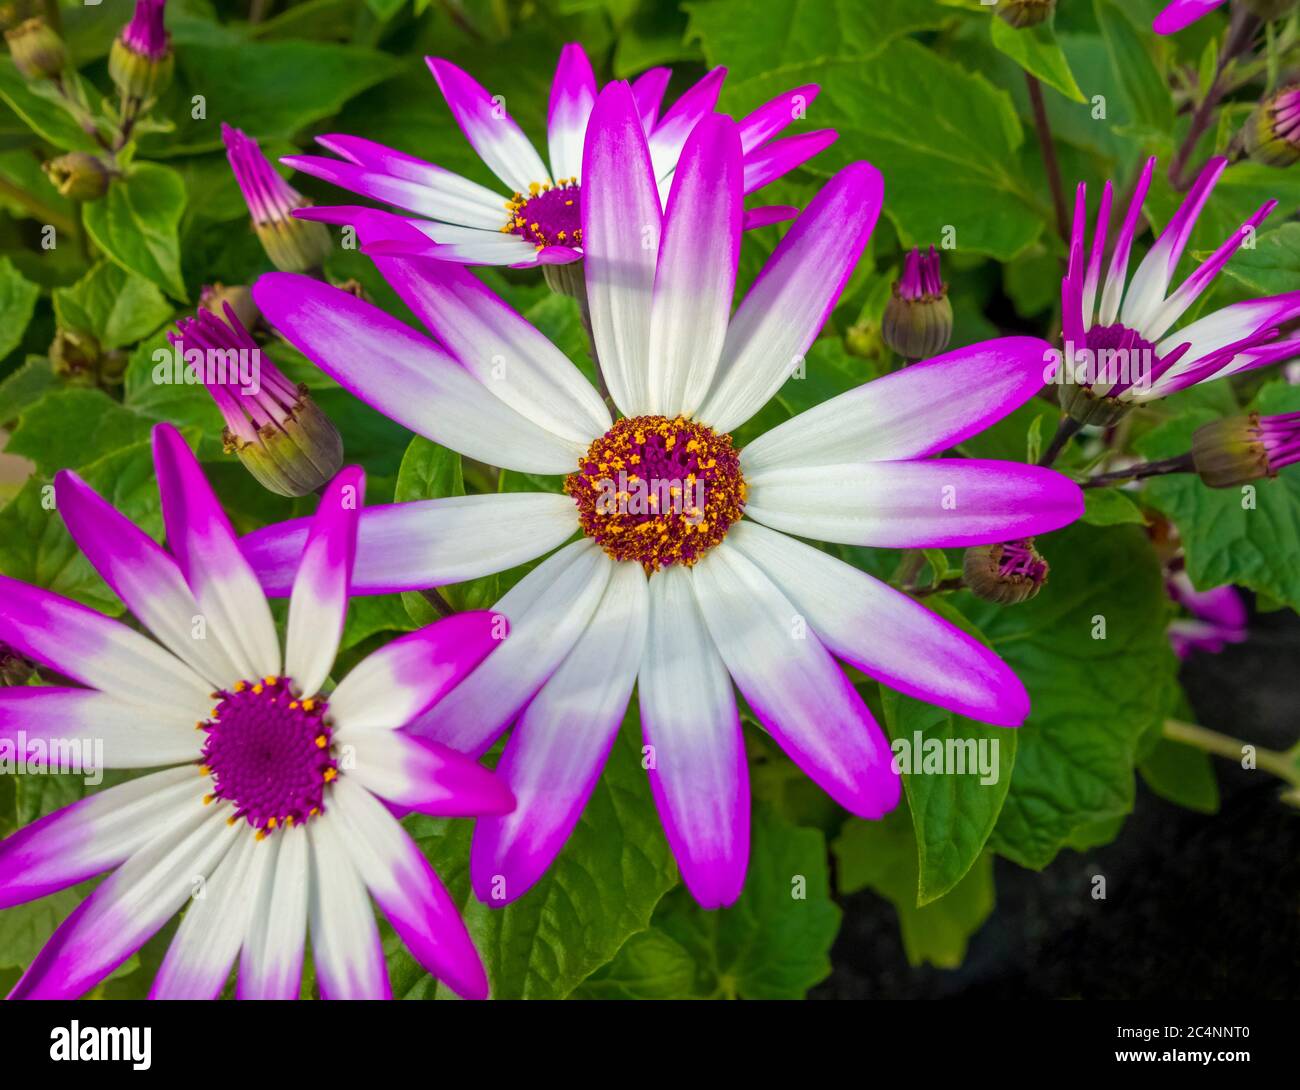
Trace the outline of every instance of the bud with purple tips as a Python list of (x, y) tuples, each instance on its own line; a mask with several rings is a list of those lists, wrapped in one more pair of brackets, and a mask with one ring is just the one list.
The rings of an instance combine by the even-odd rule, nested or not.
[(170, 82), (174, 68), (174, 58), (168, 33), (164, 24), (165, 0), (137, 0), (133, 15), (114, 42), (110, 51), (108, 65), (110, 77), (125, 97), (141, 101), (149, 101), (163, 91)]
[(169, 334), (169, 339), (191, 372), (206, 386), (225, 419), (224, 443), (227, 453), (235, 453), (253, 476), (270, 491), (295, 498), (316, 490), (334, 477), (343, 463), (343, 445), (337, 429), (311, 398), (305, 386), (292, 384), (263, 354), (229, 304), (224, 305), (224, 321), (206, 309), (176, 324), (180, 334)]
[(1286, 167), (1300, 161), (1300, 83), (1282, 89), (1259, 104), (1246, 124), (1244, 131), (1244, 144), (1252, 160), (1268, 166)]
[(254, 228), (265, 251), (278, 270), (288, 272), (305, 272), (319, 268), (328, 256), (332, 246), (328, 228), (324, 223), (297, 218), (294, 212), (311, 204), (278, 174), (255, 140), (237, 129), (223, 123), (222, 134), (231, 167), (250, 212)]
[(1032, 538), (966, 549), (963, 560), (963, 579), (968, 589), (978, 597), (1003, 605), (1016, 604), (1034, 598), (1046, 583), (1050, 567), (1036, 549)]
[(894, 285), (882, 319), (881, 333), (886, 344), (905, 359), (912, 360), (926, 359), (942, 352), (951, 340), (953, 325), (953, 312), (940, 271), (939, 255), (932, 245), (925, 255), (917, 247), (906, 256), (902, 277)]
[(1193, 436), (1192, 458), (1197, 472), (1207, 486), (1218, 488), (1236, 487), (1262, 478), (1276, 476), (1279, 470), (1300, 461), (1300, 412), (1262, 417), (1257, 413), (1215, 421), (1199, 428)]

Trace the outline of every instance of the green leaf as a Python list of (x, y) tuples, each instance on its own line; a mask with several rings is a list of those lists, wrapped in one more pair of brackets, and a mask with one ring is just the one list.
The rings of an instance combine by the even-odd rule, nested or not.
[(686, 985), (686, 990), (670, 994), (678, 998), (798, 999), (830, 973), (829, 951), (839, 928), (840, 912), (831, 900), (824, 837), (819, 830), (792, 825), (767, 806), (755, 809), (749, 869), (743, 893), (732, 907), (714, 911), (701, 910), (683, 886), (667, 895), (654, 915), (653, 939), (639, 935), (579, 993), (583, 998), (621, 993), (644, 998), (658, 990)]
[[(1143, 494), (1145, 501), (1169, 517), (1177, 526), (1186, 556), (1187, 571), (1195, 586), (1202, 591), (1230, 583), (1244, 586), (1300, 610), (1300, 492), (1300, 464), (1283, 468), (1276, 478), (1259, 480), (1240, 488), (1210, 489), (1194, 474), (1175, 474), (1149, 480)], [(1195, 410), (1154, 430), (1139, 442), (1140, 451), (1149, 459), (1169, 457), (1188, 451), (1195, 428), (1221, 415), (1207, 410)], [(1276, 380), (1260, 389), (1253, 407), (1268, 415), (1300, 411), (1300, 388)]]
[[(13, 578), (45, 588), (115, 616), (123, 611), (122, 605), (76, 547), (53, 506), (53, 485), (41, 477), (30, 478), (16, 497), (0, 511), (0, 571)], [(149, 443), (142, 443), (116, 452), (79, 470), (84, 479), (111, 504), (157, 539), (162, 535), (162, 518)]]
[(59, 328), (92, 334), (104, 348), (114, 349), (136, 343), (157, 329), (172, 316), (172, 306), (152, 282), (109, 262), (100, 262), (72, 287), (55, 289), (53, 299), (56, 318)]
[(1136, 526), (1094, 527), (1080, 524), (1039, 539), (1038, 546), (1052, 567), (1048, 583), (1036, 599), (1005, 609), (960, 595), (963, 612), (977, 624), (996, 651), (1024, 682), (1031, 698), (1031, 715), (1019, 730), (1014, 776), (989, 844), (996, 851), (1022, 865), (1038, 869), (1047, 865), (1079, 829), (1128, 814), (1134, 800), (1134, 768), (1145, 738), (1160, 730), (1174, 683), (1176, 660), (1164, 635), (1168, 609), (1161, 566), (1145, 533)]
[(42, 473), (49, 474), (86, 464), (122, 448), (148, 439), (152, 422), (117, 403), (101, 390), (90, 388), (55, 388), (22, 412), (18, 425), (10, 438), (7, 450), (31, 459)]
[[(689, 16), (687, 40), (699, 40), (709, 66), (726, 65), (731, 79), (744, 80), (785, 66), (832, 58), (867, 58), (877, 54), (903, 33), (939, 26), (952, 16), (932, 0), (910, 0), (906, 3), (862, 3), (858, 0), (713, 0), (683, 4)], [(799, 80), (790, 80), (786, 87), (798, 85)]]
[[(218, 43), (207, 39), (186, 41), (177, 51), (177, 100), (184, 103), (184, 114), (178, 110), (172, 115), (187, 118), (174, 135), (142, 139), (144, 153), (169, 156), (218, 149), (221, 145), (218, 120), (227, 121), (259, 139), (291, 138), (313, 123), (333, 115), (351, 98), (402, 70), (395, 57), (354, 46), (304, 41)], [(203, 95), (206, 117), (189, 120), (191, 96)]]
[(945, 897), (922, 906), (917, 905), (917, 846), (903, 805), (878, 822), (849, 818), (839, 838), (832, 845), (841, 892), (850, 893), (869, 887), (895, 905), (905, 952), (910, 964), (917, 967), (927, 962), (941, 968), (956, 968), (963, 962), (969, 938), (980, 928), (994, 908), (995, 898), (991, 855), (981, 854), (964, 877)]
[(20, 344), (32, 316), (40, 288), (25, 279), (7, 257), (0, 257), (0, 359), (4, 358)]
[(854, 160), (867, 159), (884, 174), (888, 196), (884, 210), (894, 224), (904, 247), (937, 244), (954, 231), (958, 250), (1009, 260), (1038, 239), (1050, 211), (1042, 194), (1034, 191), (1022, 174), (1019, 154), (1024, 135), (1010, 95), (912, 40), (901, 39), (866, 63), (856, 57), (792, 66), (724, 87), (724, 109), (741, 114), (799, 83), (816, 82), (822, 89), (810, 112), (818, 125), (836, 128), (841, 138), (803, 168), (823, 176)]
[(93, 137), (81, 129), (72, 116), (51, 98), (37, 93), (17, 71), (10, 56), (0, 57), (0, 96), (27, 126), (42, 139), (60, 149), (95, 151), (100, 150)]
[(1300, 223), (1287, 223), (1276, 229), (1257, 235), (1253, 249), (1245, 244), (1224, 268), (1224, 275), (1240, 283), (1254, 296), (1267, 296), (1292, 291), (1300, 277)]
[(1219, 806), (1219, 792), (1211, 758), (1205, 753), (1195, 748), (1162, 738), (1140, 766), (1140, 771), (1145, 782), (1159, 796), (1184, 807), (1203, 813), (1217, 813)]
[[(660, 827), (646, 776), (640, 764), (640, 742), (633, 712), (628, 719), (572, 837), (547, 872), (531, 890), (503, 908), (490, 908), (474, 899), (469, 889), (468, 868), (471, 822), (410, 818), (409, 827), (456, 901), (487, 968), (494, 998), (564, 998), (598, 967), (610, 961), (631, 935), (645, 929), (660, 898), (677, 880), (676, 869)], [(394, 994), (410, 998), (448, 995), (402, 949), (389, 957)]]
[(40, 357), (31, 357), (19, 368), (0, 382), (0, 427), (15, 420), (23, 410), (39, 401), (57, 381), (47, 360)]
[(916, 905), (925, 905), (949, 894), (981, 856), (998, 819), (1013, 780), (1018, 738), (1016, 731), (982, 724), (882, 688), (885, 725), (892, 741), (913, 821), (918, 855), (917, 883), (910, 895)]
[(1138, 127), (1168, 139), (1174, 125), (1174, 107), (1167, 83), (1150, 50), (1155, 47), (1153, 36), (1138, 27), (1128, 13), (1112, 0), (1094, 0), (1094, 10), (1111, 59), (1113, 69), (1118, 75)]
[(177, 299), (184, 301), (187, 297), (181, 273), (178, 231), (186, 200), (185, 184), (175, 171), (155, 164), (141, 163), (123, 180), (114, 182), (104, 198), (85, 207), (84, 216), (86, 229), (96, 244), (115, 262), (125, 269), (153, 282)]
[(991, 18), (991, 40), (996, 48), (1011, 58), (1027, 72), (1073, 101), (1082, 103), (1086, 100), (1075, 79), (1067, 59), (1058, 42), (1051, 22), (1045, 22), (1033, 28), (1015, 29), (1000, 18)]
[(1145, 525), (1147, 521), (1141, 510), (1129, 495), (1117, 488), (1093, 488), (1084, 490), (1085, 510), (1083, 521), (1091, 525), (1106, 526), (1130, 523)]
[(62, 921), (79, 905), (83, 898), (74, 890), (63, 890), (37, 900), (7, 908), (0, 915), (0, 969), (9, 968), (26, 969)]

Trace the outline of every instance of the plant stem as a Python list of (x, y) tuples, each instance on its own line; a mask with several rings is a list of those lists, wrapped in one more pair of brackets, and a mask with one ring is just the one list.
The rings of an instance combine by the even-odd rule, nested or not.
[(427, 588), (419, 592), (433, 608), (438, 615), (443, 618), (449, 617), (455, 614), (455, 610), (436, 588)]
[(924, 587), (904, 586), (904, 592), (915, 598), (922, 598), (938, 593), (963, 589), (965, 585), (964, 578), (960, 576), (953, 576), (933, 585)]
[(926, 563), (926, 557), (921, 549), (911, 549), (906, 551), (899, 564), (891, 581), (894, 585), (905, 588), (912, 585)]
[[(1169, 718), (1163, 725), (1163, 733), (1166, 738), (1227, 759), (1240, 762), (1249, 743), (1201, 726)], [(1300, 764), (1289, 754), (1260, 747), (1250, 746), (1254, 750), (1256, 767), (1275, 775), (1294, 787), (1300, 787)]]
[(1069, 441), (1081, 428), (1081, 423), (1073, 418), (1066, 416), (1061, 419), (1056, 433), (1037, 463), (1040, 467), (1047, 467), (1051, 466)]
[(1194, 175), (1187, 170), (1192, 154), (1210, 125), (1216, 108), (1228, 89), (1224, 74), (1237, 57), (1249, 50), (1259, 26), (1259, 20), (1241, 5), (1234, 4), (1231, 24), (1217, 64), (1214, 77), (1204, 99), (1195, 109), (1188, 132), (1170, 165), (1168, 176), (1173, 187), (1181, 193), (1190, 187)]
[(1062, 180), (1040, 82), (1036, 77), (1026, 71), (1025, 76), (1038, 138), (1051, 192), (1056, 222), (1059, 235), (1068, 244), (1070, 236), (1070, 229)]
[(1190, 452), (1181, 455), (1158, 461), (1138, 464), (1124, 469), (1098, 475), (1081, 482), (1081, 488), (1091, 488), (1104, 487), (1115, 483), (1181, 472), (1194, 472), (1195, 469)]

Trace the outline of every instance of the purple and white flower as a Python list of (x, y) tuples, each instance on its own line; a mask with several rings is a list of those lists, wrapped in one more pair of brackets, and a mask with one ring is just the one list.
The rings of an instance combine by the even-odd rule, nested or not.
[(1134, 404), (1157, 399), (1198, 383), (1250, 370), (1300, 354), (1300, 339), (1282, 330), (1300, 315), (1300, 290), (1228, 305), (1177, 329), (1179, 321), (1213, 283), (1219, 272), (1278, 204), (1270, 199), (1174, 290), (1169, 289), (1199, 216), (1228, 163), (1224, 158), (1211, 159), (1130, 279), (1127, 271), (1156, 159), (1147, 161), (1119, 230), (1104, 279), (1101, 273), (1111, 225), (1112, 183), (1106, 182), (1086, 263), (1086, 185), (1078, 186), (1067, 276), (1061, 282), (1066, 365), (1057, 375), (1062, 385), (1062, 402), (1076, 419), (1111, 418)]
[(1247, 610), (1240, 593), (1234, 586), (1228, 585), (1197, 592), (1184, 570), (1168, 576), (1167, 587), (1170, 598), (1191, 615), (1170, 621), (1167, 632), (1175, 653), (1181, 658), (1188, 658), (1194, 650), (1218, 654), (1227, 644), (1243, 642), (1247, 637)]
[[(883, 179), (868, 163), (853, 163), (833, 177), (797, 219), (733, 315), (732, 305), (742, 227), (743, 146), (738, 125), (723, 116), (704, 119), (685, 143), (664, 214), (637, 97), (618, 82), (603, 90), (591, 114), (583, 163), (586, 290), (596, 354), (620, 420), (566, 356), (464, 268), (428, 259), (376, 256), (377, 267), (437, 339), (422, 336), (369, 304), (303, 277), (268, 274), (253, 287), (259, 306), (285, 337), (352, 392), (417, 433), (478, 460), (528, 474), (566, 474), (565, 491), (476, 495), (374, 507), (361, 518), (357, 590), (373, 593), (462, 582), (551, 554), (497, 603), (512, 625), (510, 640), (411, 730), (471, 754), (482, 754), (513, 724), (498, 770), (519, 800), (514, 814), (478, 822), (472, 850), (472, 885), (482, 901), (500, 906), (530, 889), (568, 838), (598, 777), (637, 685), (652, 791), (688, 889), (707, 908), (730, 904), (741, 891), (748, 859), (750, 792), (734, 682), (761, 723), (812, 779), (852, 813), (877, 818), (896, 806), (900, 788), (886, 740), (837, 658), (899, 690), (989, 723), (1018, 726), (1030, 706), (1023, 685), (990, 650), (902, 593), (791, 534), (851, 546), (948, 548), (1044, 533), (1073, 521), (1084, 509), (1079, 487), (1053, 471), (1014, 463), (931, 457), (996, 421), (1041, 389), (1042, 340), (1011, 337), (951, 353), (867, 384), (780, 424), (738, 453), (729, 433), (753, 417), (797, 369), (861, 257), (882, 205)], [(284, 594), (309, 527), (302, 521), (266, 528), (245, 539), (244, 549), (270, 592)], [(633, 508), (633, 478), (655, 486), (656, 504)], [(628, 483), (602, 512), (607, 483), (623, 474)], [(659, 245), (641, 245), (647, 223)]]
[(27, 748), (98, 743), (107, 767), (157, 769), (41, 818), (0, 842), (0, 908), (21, 904), (112, 870), (57, 930), (18, 982), (10, 998), (77, 998), (106, 977), (188, 903), (186, 912), (152, 987), (153, 997), (216, 998), (238, 959), (237, 994), (242, 998), (297, 998), (308, 929), (320, 993), (331, 998), (387, 997), (388, 976), (370, 898), (374, 898), (417, 961), (463, 996), (486, 996), (487, 978), (453, 901), (388, 806), (450, 816), (508, 813), (514, 802), (502, 781), (461, 754), (399, 730), (469, 675), (496, 645), (491, 615), (468, 612), (406, 636), (371, 654), (326, 694), (350, 594), (364, 479), (360, 468), (346, 468), (325, 488), (317, 514), (307, 523), (294, 573), (283, 654), (269, 606), (196, 459), (175, 428), (159, 424), (152, 439), (170, 554), (69, 471), (55, 478), (58, 510), (85, 555), (153, 638), (56, 594), (0, 575), (0, 641), (75, 684), (0, 689), (0, 741)]
[[(418, 253), (464, 264), (527, 266), (570, 263), (582, 258), (585, 224), (582, 193), (584, 140), (598, 91), (592, 66), (582, 46), (573, 42), (562, 49), (550, 94), (547, 141), (549, 165), (500, 102), (467, 73), (444, 59), (426, 59), (459, 127), (487, 167), (505, 187), (496, 191), (435, 165), (357, 136), (319, 136), (316, 141), (339, 158), (295, 154), (281, 160), (302, 172), (417, 215), (412, 218), (351, 206), (314, 208), (300, 217), (365, 228), (367, 245), (393, 252)], [(665, 111), (661, 103), (672, 72), (664, 67), (649, 70), (630, 85), (659, 191), (664, 200), (690, 131), (714, 110), (727, 70), (715, 67)], [(762, 105), (740, 123), (745, 194), (752, 193), (792, 170), (831, 144), (838, 134), (827, 129), (776, 139), (792, 122), (802, 117), (819, 90), (810, 85), (792, 89)], [(793, 218), (797, 209), (771, 205), (745, 213), (747, 228)]]

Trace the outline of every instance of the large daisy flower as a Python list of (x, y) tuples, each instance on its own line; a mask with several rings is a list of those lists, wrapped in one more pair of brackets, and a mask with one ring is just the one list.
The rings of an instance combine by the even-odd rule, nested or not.
[(1067, 275), (1062, 280), (1063, 331), (1067, 366), (1059, 371), (1063, 404), (1077, 421), (1107, 424), (1136, 404), (1158, 399), (1195, 384), (1252, 369), (1300, 355), (1300, 338), (1285, 332), (1300, 314), (1300, 290), (1231, 304), (1180, 326), (1180, 321), (1212, 284), (1221, 270), (1278, 204), (1269, 199), (1172, 292), (1173, 277), (1200, 215), (1228, 161), (1220, 157), (1210, 161), (1130, 279), (1129, 263), (1156, 162), (1154, 157), (1147, 161), (1117, 234), (1104, 277), (1102, 271), (1111, 224), (1113, 185), (1108, 181), (1103, 190), (1090, 249), (1087, 245), (1086, 185), (1078, 186)]
[[(294, 155), (281, 160), (297, 170), (421, 216), (409, 218), (348, 206), (301, 210), (300, 217), (356, 226), (361, 218), (369, 221), (371, 244), (468, 264), (523, 266), (570, 263), (582, 257), (585, 226), (582, 204), (583, 146), (598, 88), (590, 61), (579, 43), (562, 48), (550, 95), (547, 138), (549, 167), (501, 102), (461, 69), (443, 59), (426, 58), (455, 120), (488, 169), (500, 180), (505, 190), (491, 189), (430, 163), (360, 137), (337, 135), (318, 136), (317, 142), (340, 158)], [(727, 71), (716, 67), (661, 113), (662, 100), (672, 72), (663, 67), (648, 70), (631, 85), (637, 114), (644, 131), (655, 178), (665, 198), (688, 135), (714, 108)], [(813, 157), (837, 138), (829, 129), (774, 140), (792, 122), (803, 117), (819, 88), (810, 85), (794, 88), (764, 104), (740, 123), (745, 194), (754, 192)], [(752, 209), (745, 226), (757, 226), (792, 218), (796, 209), (777, 206)]]
[(487, 978), (452, 899), (386, 805), (441, 815), (504, 814), (514, 803), (502, 782), (462, 754), (398, 731), (474, 670), (497, 643), (491, 614), (464, 613), (395, 641), (362, 661), (328, 695), (324, 688), (343, 632), (364, 483), (360, 468), (345, 468), (324, 490), (295, 567), (283, 656), (269, 606), (193, 454), (175, 429), (163, 424), (154, 430), (154, 455), (171, 555), (69, 471), (56, 477), (57, 506), (81, 550), (154, 639), (55, 594), (0, 576), (0, 641), (81, 687), (58, 685), (0, 689), (0, 738), (29, 755), (101, 744), (106, 767), (162, 769), (88, 796), (23, 828), (0, 843), (0, 908), (30, 901), (111, 870), (112, 874), (62, 923), (14, 988), (12, 998), (76, 998), (102, 980), (189, 903), (153, 985), (152, 997), (216, 998), (238, 958), (237, 995), (242, 998), (297, 998), (308, 929), (319, 991), (327, 998), (387, 998), (389, 983), (371, 896), (420, 964), (464, 996), (485, 997)]
[[(584, 162), (587, 296), (598, 363), (621, 417), (616, 420), (576, 366), (464, 268), (430, 260), (378, 257), (378, 267), (438, 340), (422, 336), (368, 303), (299, 275), (268, 274), (254, 286), (258, 306), (282, 334), (348, 388), (408, 428), (475, 459), (531, 474), (565, 474), (564, 493), (503, 493), (399, 504), (367, 511), (360, 529), (357, 586), (374, 593), (451, 583), (509, 568), (558, 548), (498, 602), (513, 628), (506, 644), (411, 729), (471, 754), (482, 754), (514, 723), (498, 767), (520, 802), (513, 815), (478, 822), (472, 852), (472, 882), (480, 899), (497, 906), (522, 895), (548, 867), (577, 822), (637, 686), (652, 790), (686, 885), (704, 907), (731, 904), (744, 884), (751, 800), (734, 681), (757, 719), (809, 776), (852, 813), (877, 818), (894, 807), (900, 793), (888, 743), (837, 658), (897, 689), (993, 724), (1019, 725), (1029, 708), (1022, 683), (985, 647), (903, 594), (791, 534), (859, 547), (957, 547), (1019, 538), (1064, 526), (1083, 511), (1078, 486), (1048, 469), (993, 461), (929, 458), (1003, 416), (1039, 390), (1046, 341), (1014, 337), (951, 353), (860, 387), (783, 423), (738, 452), (729, 433), (751, 418), (798, 368), (862, 254), (882, 205), (882, 177), (866, 162), (849, 165), (828, 182), (793, 225), (733, 316), (731, 310), (741, 232), (744, 150), (736, 123), (720, 116), (704, 120), (686, 143), (662, 219), (655, 174), (635, 96), (624, 83), (604, 89), (590, 119)], [(283, 594), (309, 527), (300, 521), (267, 528), (245, 539), (245, 550), (269, 590)]]

